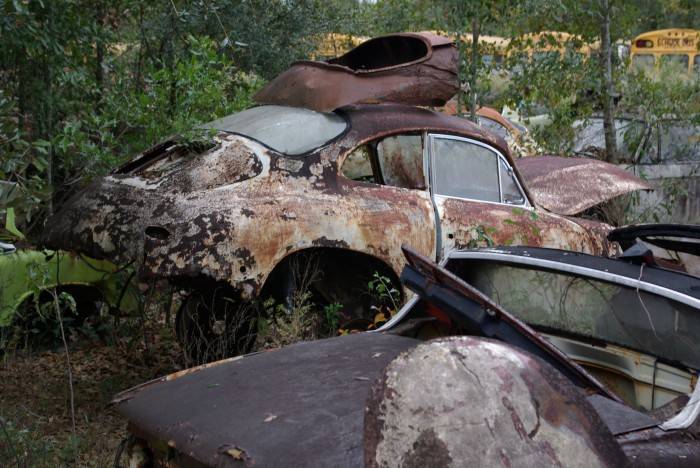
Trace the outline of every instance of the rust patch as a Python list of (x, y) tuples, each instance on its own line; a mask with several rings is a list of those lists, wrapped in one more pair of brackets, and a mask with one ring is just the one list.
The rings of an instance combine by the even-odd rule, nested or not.
[(348, 248), (349, 246), (346, 241), (340, 240), (334, 240), (328, 239), (324, 236), (317, 239), (312, 240), (312, 245), (315, 247), (323, 247), (344, 248)]
[[(596, 466), (611, 467), (624, 466), (626, 461), (620, 448), (582, 392), (549, 365), (517, 349), (496, 341), (471, 337), (449, 337), (426, 342), (402, 353), (389, 364), (373, 388), (365, 413), (365, 466), (406, 466), (415, 462), (421, 466), (432, 465), (422, 458), (424, 447), (431, 447), (443, 462), (448, 457), (452, 466), (467, 466), (477, 459), (482, 467), (526, 463), (533, 466)], [(434, 382), (450, 382), (455, 385), (448, 390), (435, 387)], [(512, 386), (504, 386), (500, 375), (511, 375)]]
[(408, 468), (423, 468), (427, 466), (438, 468), (447, 468), (452, 466), (452, 462), (447, 445), (438, 436), (432, 428), (422, 432), (413, 444), (412, 448), (405, 456), (401, 466)]
[(563, 215), (576, 215), (594, 206), (619, 196), (639, 190), (652, 190), (652, 186), (637, 176), (615, 165), (594, 159), (569, 157), (545, 156), (518, 159), (516, 163), (537, 204), (555, 213)]
[(414, 105), (443, 106), (458, 90), (458, 53), (454, 44), (449, 39), (429, 33), (403, 33), (371, 39), (342, 56), (327, 62), (302, 61), (294, 63), (289, 69), (281, 74), (255, 95), (254, 99), (260, 103), (303, 107), (324, 112), (330, 111), (349, 104), (364, 103), (397, 102)]

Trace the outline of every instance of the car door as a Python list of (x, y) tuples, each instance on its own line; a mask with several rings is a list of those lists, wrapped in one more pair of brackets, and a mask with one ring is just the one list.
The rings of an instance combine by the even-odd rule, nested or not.
[[(435, 234), (435, 215), (431, 198), (427, 189), (424, 171), (424, 148), (422, 132), (380, 136), (354, 149), (340, 162), (342, 199), (335, 203), (347, 205), (344, 211), (349, 215), (340, 223), (345, 231), (356, 232), (349, 244), (388, 262), (400, 273), (405, 262), (400, 248), (403, 243), (410, 245), (425, 255), (434, 257), (437, 240)], [(359, 228), (351, 229), (355, 224)]]
[(494, 148), (481, 142), (467, 138), (449, 135), (428, 134), (425, 156), (429, 177), (430, 192), (436, 213), (437, 257), (442, 258), (450, 249), (497, 245), (520, 245), (543, 246), (588, 252), (592, 251), (589, 233), (581, 226), (565, 218), (534, 208), (526, 196), (519, 180), (505, 157)]

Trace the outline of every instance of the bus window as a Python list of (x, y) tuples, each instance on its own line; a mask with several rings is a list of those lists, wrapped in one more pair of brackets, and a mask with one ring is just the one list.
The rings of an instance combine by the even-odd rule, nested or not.
[(688, 67), (689, 59), (688, 55), (682, 54), (664, 54), (660, 56), (660, 63), (661, 67), (673, 68), (679, 71), (687, 71)]
[(650, 54), (638, 54), (633, 57), (632, 61), (632, 65), (634, 69), (642, 71), (645, 70), (649, 70), (653, 69), (655, 60), (654, 55)]
[(502, 68), (504, 60), (503, 55), (493, 54), (483, 54), (481, 57), (483, 66), (486, 68), (491, 68), (498, 69)]
[(694, 58), (693, 66), (693, 70), (696, 75), (700, 75), (700, 55), (696, 55)]

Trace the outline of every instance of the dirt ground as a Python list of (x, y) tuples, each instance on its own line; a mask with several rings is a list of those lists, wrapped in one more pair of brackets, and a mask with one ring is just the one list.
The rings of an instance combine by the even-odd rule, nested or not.
[(41, 467), (70, 466), (100, 467), (113, 466), (115, 453), (126, 432), (126, 423), (109, 403), (116, 393), (148, 380), (181, 368), (182, 359), (169, 327), (161, 323), (143, 333), (114, 336), (99, 340), (74, 338), (68, 343), (73, 382), (75, 417), (75, 435), (73, 435), (70, 406), (70, 391), (65, 352), (62, 347), (42, 352), (17, 351), (3, 356), (0, 371), (0, 466)]

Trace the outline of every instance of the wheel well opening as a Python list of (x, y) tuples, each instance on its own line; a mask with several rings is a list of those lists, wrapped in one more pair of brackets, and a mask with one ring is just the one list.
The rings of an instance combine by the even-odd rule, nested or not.
[[(322, 279), (330, 281), (341, 282), (340, 287), (344, 285), (348, 288), (364, 287), (366, 290), (368, 280), (374, 277), (375, 273), (382, 277), (386, 278), (401, 291), (400, 281), (398, 276), (391, 266), (382, 260), (369, 254), (348, 249), (329, 247), (316, 247), (295, 252), (287, 256), (277, 264), (268, 277), (263, 286), (260, 296), (264, 298), (270, 297), (279, 298), (280, 292), (284, 290), (291, 269), (295, 268), (295, 264), (307, 262), (319, 269), (318, 273)], [(404, 294), (401, 292), (401, 300)]]

